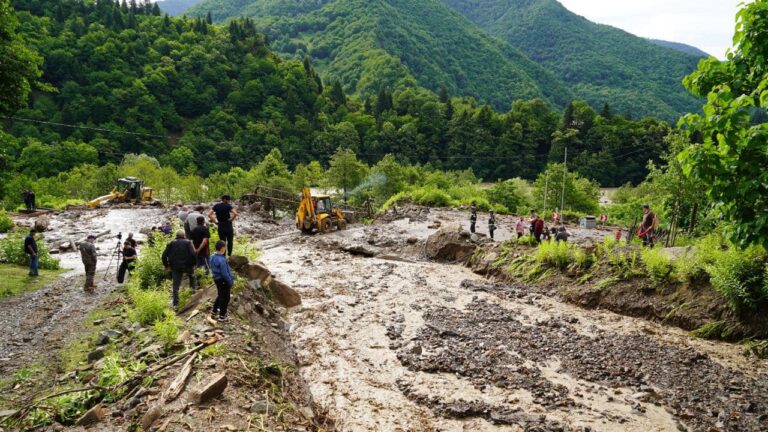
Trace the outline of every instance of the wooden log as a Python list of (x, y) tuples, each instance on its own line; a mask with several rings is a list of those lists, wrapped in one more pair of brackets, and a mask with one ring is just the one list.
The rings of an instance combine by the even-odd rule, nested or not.
[(184, 365), (179, 373), (163, 395), (163, 397), (168, 403), (174, 400), (181, 394), (192, 371), (194, 362), (198, 355), (192, 355)]

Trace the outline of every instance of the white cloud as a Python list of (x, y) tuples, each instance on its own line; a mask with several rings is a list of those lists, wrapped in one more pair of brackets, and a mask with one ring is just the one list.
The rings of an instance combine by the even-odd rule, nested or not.
[(701, 49), (721, 59), (725, 57), (726, 50), (731, 47), (736, 14), (740, 0), (558, 0), (568, 9), (595, 22), (612, 25), (639, 36), (685, 43)]

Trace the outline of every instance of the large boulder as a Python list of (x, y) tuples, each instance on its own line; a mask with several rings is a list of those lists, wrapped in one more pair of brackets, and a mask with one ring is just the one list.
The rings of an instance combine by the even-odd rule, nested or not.
[(261, 283), (266, 282), (271, 275), (270, 270), (263, 265), (259, 263), (249, 263), (240, 271), (245, 274), (249, 280), (257, 280)]
[(35, 231), (40, 232), (44, 232), (48, 230), (50, 224), (50, 220), (48, 216), (46, 215), (42, 215), (36, 219), (34, 223), (34, 227)]
[(237, 255), (233, 255), (228, 258), (229, 264), (234, 271), (239, 272), (243, 270), (249, 263), (249, 261), (247, 257)]
[(301, 298), (297, 291), (286, 284), (276, 279), (272, 278), (269, 283), (269, 288), (275, 300), (282, 305), (286, 307), (293, 307), (301, 304)]
[(428, 237), (425, 246), (427, 258), (437, 261), (444, 262), (465, 262), (472, 256), (477, 246), (471, 241), (470, 234), (459, 225), (454, 223), (441, 227), (439, 230)]

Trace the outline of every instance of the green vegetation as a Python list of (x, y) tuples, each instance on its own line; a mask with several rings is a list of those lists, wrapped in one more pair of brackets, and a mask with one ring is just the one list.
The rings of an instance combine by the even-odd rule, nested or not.
[(647, 275), (654, 283), (659, 284), (671, 280), (673, 269), (673, 262), (665, 252), (657, 248), (654, 249), (644, 249), (641, 253), (641, 259)]
[(694, 69), (702, 57), (658, 46), (649, 41), (613, 27), (593, 23), (569, 11), (555, 0), (441, 0), (447, 5), (464, 15), (490, 34), (510, 43), (565, 82), (576, 96), (598, 107), (607, 102), (618, 112), (629, 112), (636, 116), (652, 115), (673, 122), (682, 114), (697, 109), (698, 100), (685, 92), (680, 80)]
[[(0, 0), (0, 58), (4, 59), (0, 65), (0, 115), (8, 114), (25, 105), (32, 86), (41, 75), (39, 68), (42, 62), (41, 57), (27, 46), (24, 37), (18, 33), (19, 23), (10, 4), (10, 0)], [(0, 163), (1, 165), (4, 159), (0, 157)], [(4, 164), (0, 166), (5, 169)]]
[(9, 231), (14, 225), (14, 224), (11, 218), (2, 210), (0, 210), (0, 233), (5, 233)]
[[(24, 249), (24, 237), (28, 234), (20, 230), (10, 232), (5, 238), (0, 239), (0, 264), (13, 264), (23, 266), (29, 266), (29, 256)], [(36, 241), (38, 249), (39, 268), (47, 270), (59, 270), (59, 261), (51, 256), (46, 243), (36, 235)]]
[(132, 275), (132, 278), (128, 286), (128, 294), (133, 306), (129, 311), (129, 318), (133, 321), (145, 325), (152, 324), (157, 321), (163, 319), (170, 303), (170, 287), (168, 282), (159, 286), (145, 289), (141, 288), (142, 282), (136, 275)]
[(728, 339), (731, 333), (731, 329), (729, 329), (728, 324), (724, 321), (715, 321), (706, 324), (690, 332), (693, 336), (705, 339)]
[(174, 344), (179, 335), (179, 324), (175, 314), (171, 312), (166, 311), (164, 317), (155, 321), (153, 325), (153, 330), (160, 342), (167, 348)]
[(2, 283), (0, 290), (0, 300), (5, 298), (14, 296), (28, 292), (32, 292), (57, 280), (61, 272), (57, 270), (39, 270), (40, 276), (36, 277), (32, 277), (28, 276), (29, 268), (25, 266), (20, 266), (13, 264), (0, 264), (0, 279)]
[(735, 47), (724, 63), (712, 58), (700, 63), (698, 70), (684, 80), (686, 87), (695, 95), (708, 98), (701, 114), (688, 114), (679, 123), (692, 143), (679, 156), (684, 173), (689, 177), (700, 182), (710, 203), (718, 203), (715, 214), (730, 222), (724, 228), (731, 239), (742, 247), (757, 243), (768, 248), (768, 172), (764, 168), (768, 163), (766, 136), (766, 109), (768, 105), (768, 77), (765, 73), (765, 53), (768, 48), (768, 28), (765, 14), (768, 3), (764, 0), (744, 4), (738, 15), (734, 41)]
[(562, 107), (572, 98), (570, 90), (545, 69), (536, 64), (511, 45), (489, 36), (436, 0), (373, 0), (340, 0), (324, 2), (296, 2), (290, 1), (245, 2), (238, 0), (208, 0), (197, 5), (188, 12), (201, 17), (210, 12), (216, 21), (238, 16), (252, 17), (258, 28), (266, 33), (273, 49), (282, 54), (300, 59), (310, 56), (326, 80), (338, 79), (345, 89), (364, 98), (375, 95), (381, 87), (397, 88), (419, 85), (436, 92), (443, 86), (452, 94), (472, 96), (501, 110), (508, 109), (513, 99), (544, 98)]

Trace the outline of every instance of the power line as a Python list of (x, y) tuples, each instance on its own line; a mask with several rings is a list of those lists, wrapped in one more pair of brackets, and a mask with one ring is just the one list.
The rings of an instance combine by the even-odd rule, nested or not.
[(157, 138), (168, 139), (168, 137), (163, 135), (158, 135), (145, 133), (133, 132), (111, 129), (68, 124), (39, 120), (18, 117), (0, 116), (0, 118), (16, 121), (41, 124), (62, 127), (97, 131), (101, 132), (114, 133), (138, 136), (143, 136)]

